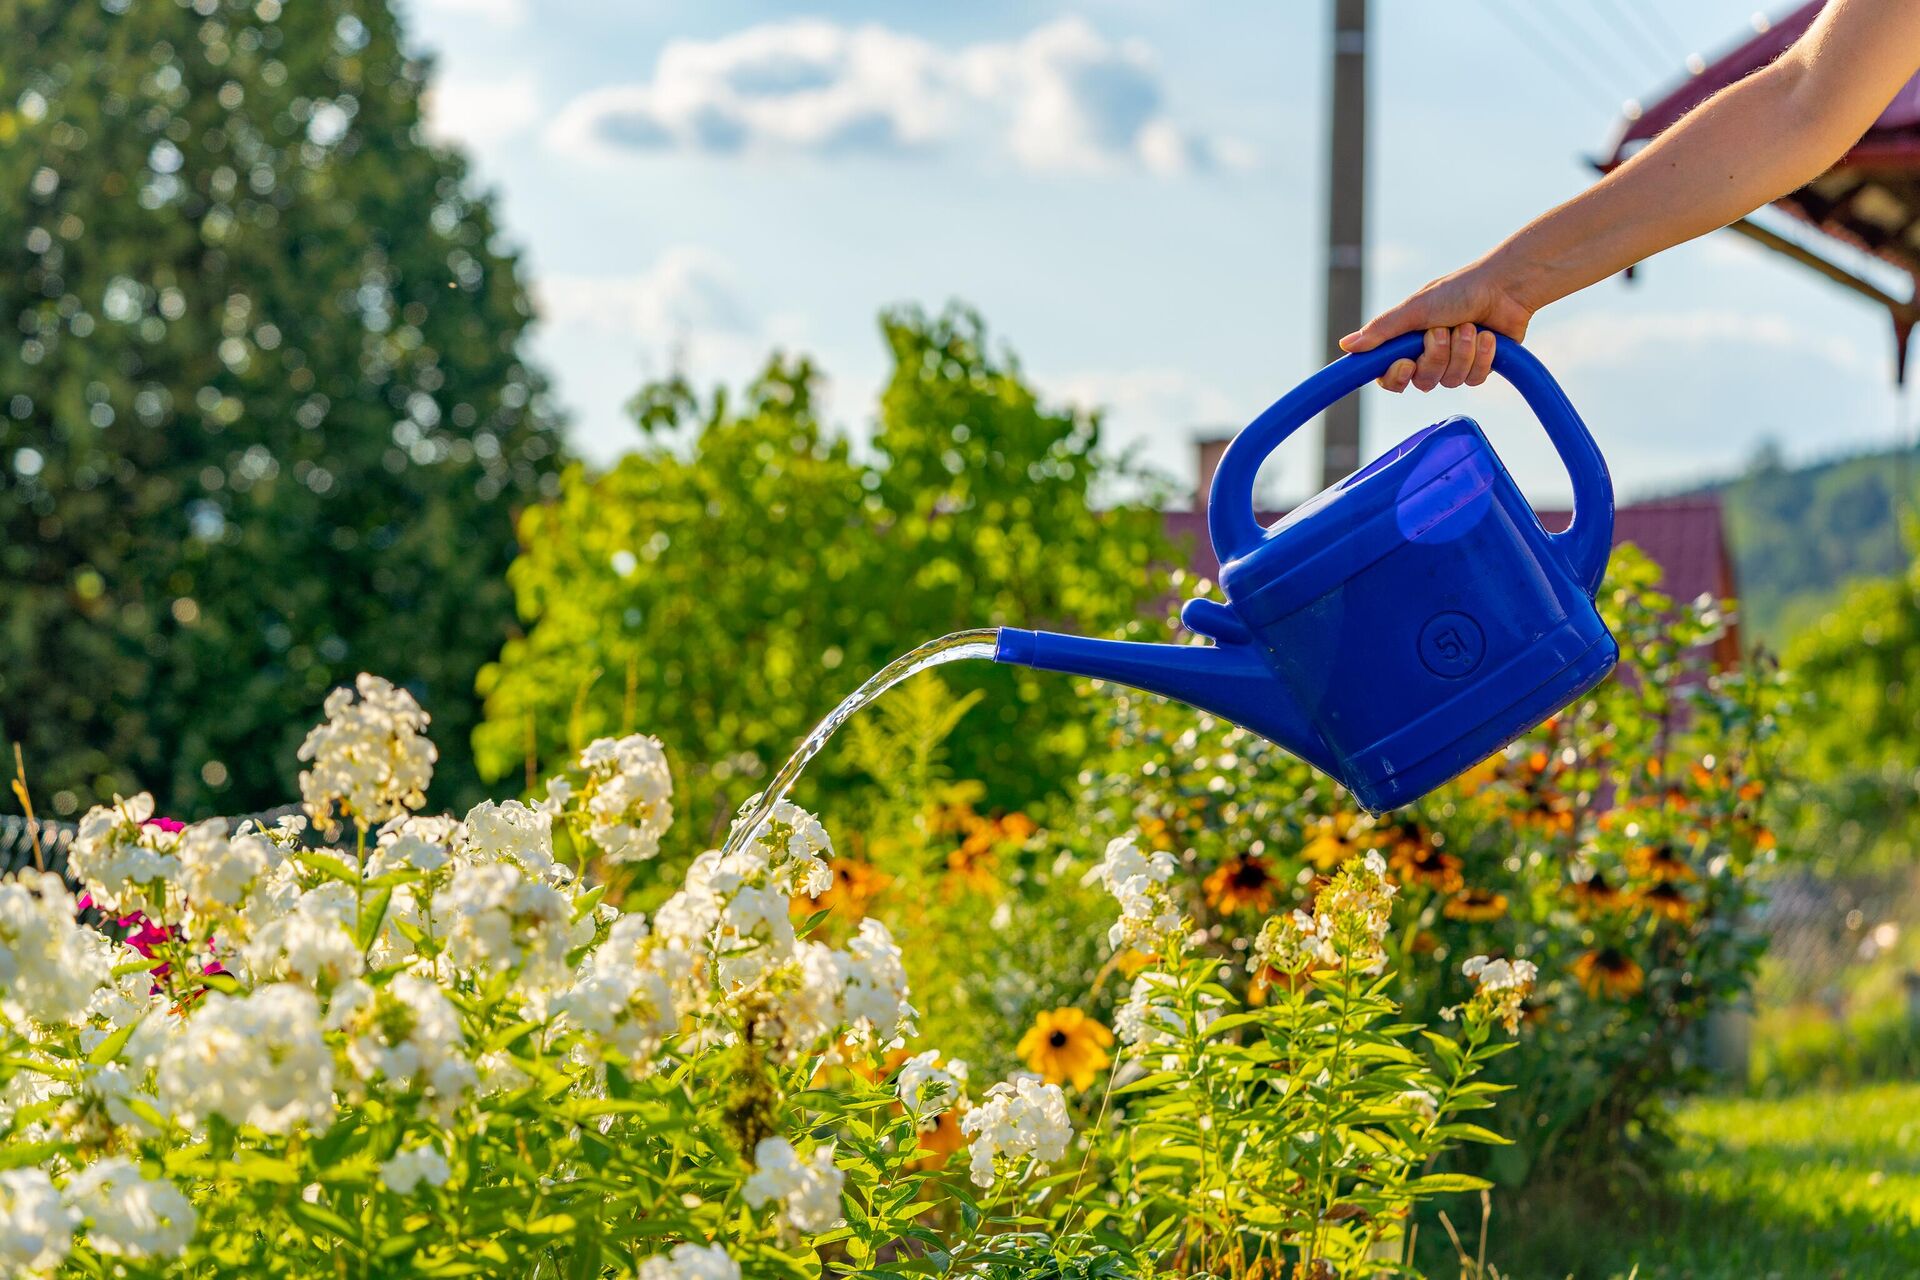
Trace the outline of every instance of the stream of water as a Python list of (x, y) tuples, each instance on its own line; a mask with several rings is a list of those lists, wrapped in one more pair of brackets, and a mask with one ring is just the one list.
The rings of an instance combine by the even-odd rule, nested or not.
[(918, 646), (881, 668), (831, 711), (810, 732), (761, 793), (743, 805), (743, 816), (735, 821), (723, 848), (728, 853), (744, 848), (778, 803), (786, 798), (809, 762), (818, 754), (842, 724), (894, 686), (923, 671), (952, 662), (971, 659), (993, 659), (1000, 634), (997, 628), (981, 628), (956, 632)]

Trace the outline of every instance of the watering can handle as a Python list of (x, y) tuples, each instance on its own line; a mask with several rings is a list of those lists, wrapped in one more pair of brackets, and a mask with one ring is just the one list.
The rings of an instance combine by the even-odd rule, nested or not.
[[(1399, 336), (1370, 351), (1343, 356), (1319, 370), (1263, 412), (1233, 439), (1217, 467), (1209, 496), (1209, 534), (1218, 559), (1223, 565), (1253, 549), (1266, 534), (1255, 516), (1252, 496), (1256, 472), (1269, 454), (1300, 427), (1334, 403), (1381, 376), (1397, 360), (1418, 358), (1424, 345), (1422, 332)], [(1614, 519), (1613, 491), (1607, 467), (1594, 440), (1561, 388), (1536, 357), (1515, 340), (1501, 336), (1492, 368), (1518, 390), (1550, 435), (1573, 480), (1574, 515), (1567, 529), (1549, 538), (1565, 558), (1574, 578), (1591, 595), (1596, 594), (1610, 554)]]

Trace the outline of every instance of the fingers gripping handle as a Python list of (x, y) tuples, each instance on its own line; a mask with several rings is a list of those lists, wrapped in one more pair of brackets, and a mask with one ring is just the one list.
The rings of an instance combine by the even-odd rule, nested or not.
[[(1268, 408), (1233, 439), (1216, 470), (1209, 497), (1209, 532), (1217, 557), (1223, 565), (1255, 547), (1266, 533), (1256, 518), (1253, 503), (1254, 477), (1267, 456), (1293, 433), (1338, 400), (1382, 376), (1397, 360), (1419, 358), (1425, 338), (1417, 332), (1394, 338), (1371, 351), (1344, 356), (1321, 369)], [(1500, 336), (1492, 368), (1518, 390), (1548, 432), (1573, 481), (1574, 518), (1565, 531), (1551, 537), (1569, 563), (1574, 577), (1590, 594), (1596, 593), (1610, 553), (1613, 524), (1613, 492), (1607, 468), (1595, 441), (1566, 396), (1542, 364), (1517, 341)]]

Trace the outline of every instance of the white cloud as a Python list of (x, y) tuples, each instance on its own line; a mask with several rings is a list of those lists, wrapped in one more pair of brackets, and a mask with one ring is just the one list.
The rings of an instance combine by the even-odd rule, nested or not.
[(523, 72), (500, 79), (482, 81), (444, 76), (438, 77), (429, 90), (425, 106), (427, 131), (435, 140), (481, 146), (510, 137), (525, 129), (540, 113), (539, 96), (532, 77)]
[(543, 276), (535, 284), (536, 310), (542, 320), (558, 328), (580, 330), (627, 339), (638, 345), (680, 345), (724, 339), (729, 342), (758, 338), (760, 323), (740, 295), (737, 275), (729, 261), (708, 249), (682, 245), (668, 250), (649, 268), (641, 273), (618, 275), (558, 274)]
[(457, 19), (478, 19), (496, 27), (513, 27), (523, 23), (528, 15), (528, 0), (415, 0), (424, 11)]
[(1721, 308), (1703, 308), (1657, 313), (1591, 312), (1541, 326), (1528, 344), (1550, 368), (1560, 371), (1624, 368), (1680, 352), (1693, 356), (1706, 347), (1737, 348), (1801, 358), (1813, 356), (1849, 372), (1871, 372), (1879, 367), (1848, 340), (1780, 314)]
[(1035, 170), (1097, 171), (1136, 166), (1159, 174), (1252, 162), (1244, 146), (1184, 130), (1168, 115), (1153, 53), (1139, 41), (1110, 42), (1082, 18), (1062, 18), (1015, 40), (945, 49), (914, 35), (871, 24), (852, 27), (816, 18), (761, 24), (714, 40), (672, 40), (660, 51), (650, 80), (590, 90), (566, 106), (551, 128), (554, 144), (578, 152), (610, 153), (678, 150), (709, 154), (925, 151), (983, 134), (997, 138), (1018, 163)]

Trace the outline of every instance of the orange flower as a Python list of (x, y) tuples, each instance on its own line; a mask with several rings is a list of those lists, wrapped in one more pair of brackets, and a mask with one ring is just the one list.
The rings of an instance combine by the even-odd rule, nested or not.
[(1316, 820), (1306, 830), (1302, 856), (1321, 871), (1331, 871), (1364, 850), (1361, 842), (1369, 833), (1372, 820), (1346, 813), (1335, 813)]
[(946, 890), (949, 896), (968, 890), (989, 894), (997, 892), (999, 885), (996, 874), (999, 851), (1005, 846), (1025, 843), (1037, 830), (1036, 824), (1024, 814), (1015, 812), (996, 818), (982, 818), (968, 810), (952, 819), (957, 828), (965, 833), (961, 844), (947, 854)]
[(1115, 955), (1114, 963), (1123, 976), (1130, 980), (1156, 962), (1157, 957), (1150, 953), (1132, 948)]
[(918, 1132), (918, 1142), (921, 1153), (913, 1162), (913, 1167), (922, 1171), (942, 1168), (953, 1153), (968, 1146), (970, 1140), (961, 1130), (961, 1113), (958, 1107), (948, 1107), (932, 1120), (924, 1122)]
[(801, 895), (795, 899), (795, 907), (804, 914), (825, 910), (851, 920), (864, 918), (873, 899), (891, 883), (892, 877), (878, 870), (868, 863), (845, 857), (835, 857), (831, 863), (834, 878), (833, 883), (825, 892), (815, 896)]
[(1621, 1000), (1629, 999), (1643, 989), (1644, 972), (1640, 965), (1618, 948), (1606, 947), (1584, 953), (1573, 962), (1572, 971), (1589, 998)]
[(1416, 835), (1404, 837), (1394, 845), (1389, 864), (1394, 875), (1403, 885), (1419, 884), (1441, 893), (1454, 893), (1462, 887), (1462, 863), (1460, 859), (1448, 854)]
[(1474, 795), (1498, 779), (1506, 762), (1504, 752), (1495, 752), (1460, 775), (1456, 780), (1456, 784), (1464, 795)]
[(1696, 904), (1691, 900), (1672, 882), (1660, 882), (1640, 891), (1635, 898), (1636, 903), (1643, 909), (1661, 918), (1681, 924), (1690, 922), (1697, 909)]
[(1661, 841), (1655, 844), (1636, 847), (1628, 855), (1629, 865), (1636, 876), (1664, 883), (1681, 880), (1692, 880), (1696, 878), (1694, 870), (1670, 841)]
[(1016, 1051), (1030, 1069), (1040, 1074), (1051, 1084), (1070, 1082), (1079, 1090), (1091, 1089), (1096, 1074), (1112, 1061), (1106, 1050), (1114, 1044), (1113, 1036), (1106, 1027), (1077, 1008), (1063, 1007), (1041, 1013), (1018, 1043)]
[(1225, 915), (1247, 910), (1263, 913), (1270, 910), (1277, 880), (1267, 863), (1257, 855), (1248, 853), (1230, 858), (1208, 875), (1203, 883), (1206, 900), (1213, 909)]
[(947, 854), (946, 892), (952, 897), (967, 891), (991, 895), (998, 891), (999, 884), (996, 873), (999, 858), (989, 844), (977, 844), (970, 839)]
[(1576, 879), (1568, 886), (1567, 893), (1585, 911), (1607, 910), (1619, 907), (1625, 899), (1623, 891), (1611, 884), (1601, 872), (1596, 870), (1585, 879)]
[(1472, 887), (1467, 887), (1460, 890), (1447, 900), (1443, 908), (1444, 915), (1452, 919), (1470, 922), (1483, 922), (1497, 919), (1506, 914), (1509, 905), (1506, 895), (1495, 891)]

